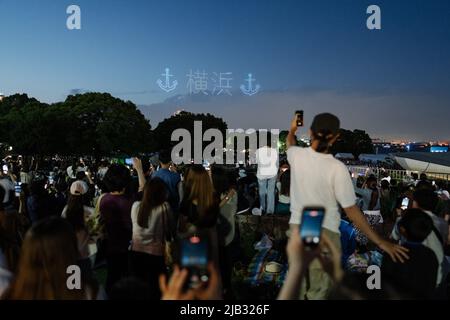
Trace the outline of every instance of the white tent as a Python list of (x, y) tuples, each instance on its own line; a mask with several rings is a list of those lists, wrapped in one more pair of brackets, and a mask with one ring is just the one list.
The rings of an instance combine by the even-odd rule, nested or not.
[(406, 170), (410, 171), (414, 171), (426, 173), (437, 173), (450, 174), (450, 153), (437, 153), (415, 152), (409, 152), (405, 153), (398, 153), (394, 155), (396, 162), (400, 165)]
[(343, 159), (350, 160), (354, 160), (354, 158), (353, 154), (349, 153), (337, 153), (335, 156), (336, 159)]
[(361, 161), (372, 162), (379, 162), (384, 161), (384, 162), (392, 160), (392, 158), (387, 154), (362, 154), (359, 156), (359, 160)]

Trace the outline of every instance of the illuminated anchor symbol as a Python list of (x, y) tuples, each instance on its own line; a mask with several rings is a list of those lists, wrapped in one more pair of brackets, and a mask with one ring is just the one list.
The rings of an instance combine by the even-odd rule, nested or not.
[(250, 96), (251, 96), (259, 92), (260, 88), (260, 84), (256, 84), (254, 88), (252, 83), (257, 80), (253, 79), (251, 72), (250, 74), (249, 72), (248, 77), (246, 80), (248, 83), (247, 88), (245, 85), (241, 85), (240, 88), (243, 94)]
[(157, 83), (160, 88), (166, 92), (174, 91), (178, 84), (178, 81), (176, 80), (173, 81), (171, 85), (170, 82), (170, 77), (172, 77), (174, 76), (170, 74), (170, 69), (168, 68), (166, 68), (164, 74), (160, 74), (165, 77), (165, 82), (163, 85), (163, 81), (160, 79), (157, 80)]

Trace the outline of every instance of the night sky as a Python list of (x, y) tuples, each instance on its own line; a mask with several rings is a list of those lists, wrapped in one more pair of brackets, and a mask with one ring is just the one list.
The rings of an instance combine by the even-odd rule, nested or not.
[[(157, 123), (179, 109), (198, 112), (209, 112), (224, 118), (230, 128), (286, 128), (295, 110), (304, 108), (307, 126), (315, 113), (330, 111), (340, 116), (344, 127), (365, 129), (374, 137), (390, 139), (399, 138), (415, 140), (450, 140), (450, 0), (372, 0), (220, 0), (115, 0), (56, 0), (0, 0), (0, 91), (7, 95), (24, 92), (44, 102), (62, 101), (69, 94), (91, 91), (111, 92), (114, 96), (137, 103), (155, 128)], [(230, 95), (189, 94), (186, 75), (192, 70), (206, 71), (211, 91), (213, 72), (232, 72)], [(71, 3), (81, 6), (82, 29), (69, 31), (66, 27), (66, 9)], [(370, 31), (366, 26), (366, 9), (371, 3), (381, 7), (382, 29)], [(178, 88), (168, 93), (162, 91), (156, 83), (167, 66), (178, 81)], [(243, 95), (238, 86), (245, 83), (248, 73), (252, 73), (262, 90), (253, 96)]]

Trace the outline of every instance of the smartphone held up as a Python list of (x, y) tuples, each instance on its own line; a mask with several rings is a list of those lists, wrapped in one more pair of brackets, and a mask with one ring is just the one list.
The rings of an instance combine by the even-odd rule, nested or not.
[(404, 197), (402, 200), (401, 205), (401, 210), (405, 210), (408, 209), (409, 205), (409, 201), (410, 202), (408, 197)]
[(126, 158), (125, 160), (125, 164), (129, 166), (132, 166), (133, 164), (133, 158)]
[(300, 226), (300, 236), (302, 241), (305, 246), (309, 248), (313, 248), (319, 245), (322, 233), (322, 228), (323, 222), (325, 215), (325, 207), (304, 207), (302, 214), (302, 218)]
[(297, 127), (303, 127), (304, 125), (304, 111), (302, 110), (298, 110), (295, 112), (297, 119)]
[(209, 254), (209, 248), (207, 238), (206, 236), (192, 235), (181, 239), (180, 248), (181, 249), (180, 256), (180, 263), (181, 267), (188, 270), (188, 280), (186, 284), (185, 289), (189, 288), (194, 289), (199, 287), (203, 284), (208, 282), (209, 278), (208, 270)]

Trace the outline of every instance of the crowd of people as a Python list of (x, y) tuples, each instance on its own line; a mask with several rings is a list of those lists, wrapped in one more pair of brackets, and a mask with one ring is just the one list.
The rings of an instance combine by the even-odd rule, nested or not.
[[(171, 161), (171, 150), (162, 150), (158, 155), (158, 163), (153, 163), (147, 158), (133, 158), (126, 164), (112, 163), (105, 159), (100, 161), (76, 159), (70, 161), (52, 160), (47, 171), (39, 170), (37, 161), (17, 160), (1, 173), (0, 186), (0, 297), (7, 300), (24, 299), (167, 299), (233, 299), (233, 266), (236, 261), (234, 246), (239, 233), (236, 217), (240, 214), (289, 217), (286, 248), (288, 272), (279, 293), (278, 299), (433, 299), (448, 298), (449, 263), (448, 259), (450, 196), (445, 184), (431, 181), (424, 175), (411, 177), (409, 181), (397, 181), (388, 176), (354, 176), (342, 162), (328, 152), (339, 136), (340, 120), (330, 114), (316, 115), (310, 129), (311, 145), (307, 148), (296, 147), (297, 122), (293, 119), (287, 139), (287, 158), (280, 160), (276, 147), (264, 146), (256, 152), (258, 167), (256, 173), (241, 167), (190, 164), (176, 167)], [(186, 285), (192, 275), (181, 264), (179, 241), (192, 236), (201, 236), (208, 244), (207, 282), (191, 287)], [(326, 212), (322, 228), (320, 245), (310, 248), (301, 241), (300, 228), (303, 208), (320, 205)], [(366, 286), (367, 274), (362, 271), (371, 265), (378, 265), (381, 271), (381, 290), (371, 290)], [(67, 286), (68, 266), (78, 266), (81, 271), (81, 289), (73, 290)], [(99, 270), (105, 270), (105, 280), (98, 279)]]

